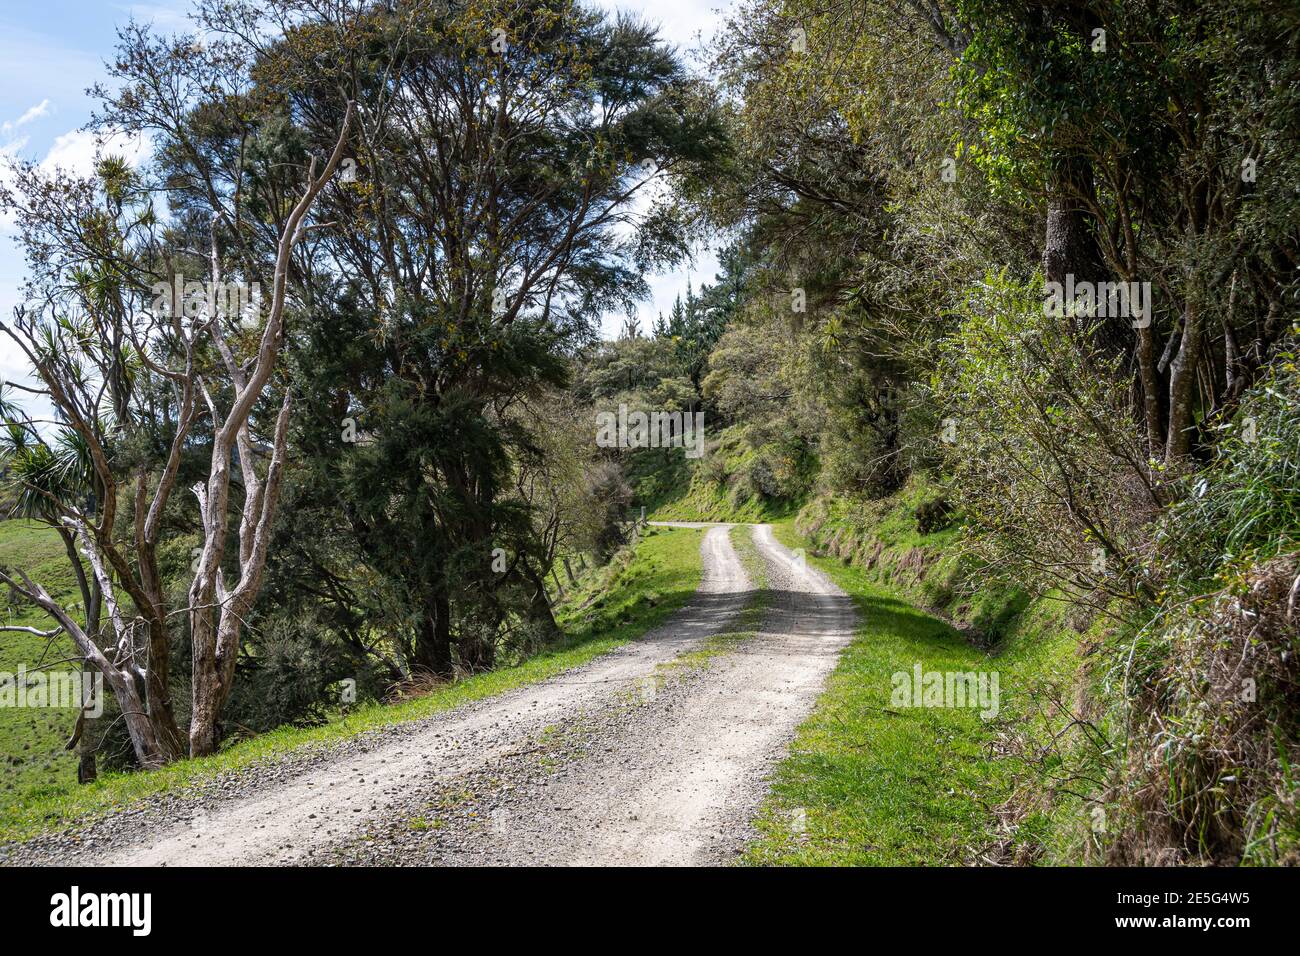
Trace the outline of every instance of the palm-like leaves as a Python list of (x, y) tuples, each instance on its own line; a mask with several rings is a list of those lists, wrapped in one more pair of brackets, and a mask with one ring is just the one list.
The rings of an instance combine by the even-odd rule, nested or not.
[(58, 523), (61, 519), (59, 504), (76, 505), (94, 489), (94, 468), (89, 446), (84, 437), (71, 428), (58, 428), (49, 439), (43, 436), (22, 408), (10, 396), (9, 390), (0, 382), (0, 459), (5, 465), (7, 477), (18, 485), (19, 494), (9, 517), (28, 517)]
[(55, 434), (53, 444), (31, 439), (22, 426), (10, 422), (4, 434), (5, 457), (11, 479), (18, 483), (19, 494), (10, 516), (34, 518), (56, 523), (61, 519), (59, 504), (77, 504), (93, 490), (93, 467), (87, 443), (82, 436), (70, 429), (61, 429)]

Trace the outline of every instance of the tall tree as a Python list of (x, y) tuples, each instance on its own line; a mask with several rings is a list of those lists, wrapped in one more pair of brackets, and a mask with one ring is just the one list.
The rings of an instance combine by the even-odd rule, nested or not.
[[(491, 665), (505, 613), (490, 556), (499, 541), (523, 537), (530, 519), (510, 492), (512, 452), (526, 442), (526, 430), (508, 412), (526, 397), (564, 383), (566, 352), (591, 334), (593, 316), (612, 308), (628, 308), (646, 288), (636, 269), (681, 253), (680, 233), (670, 204), (637, 202), (651, 182), (702, 167), (719, 146), (709, 98), (647, 26), (625, 19), (612, 21), (569, 0), (550, 0), (524, 9), (506, 1), (464, 7), (412, 2), (296, 20), (296, 3), (264, 6), (283, 20), (285, 41), (268, 53), (262, 78), (269, 95), (282, 95), (324, 131), (337, 122), (337, 88), (347, 89), (359, 101), (354, 178), (322, 196), (323, 214), (342, 225), (322, 242), (329, 261), (317, 268), (316, 329), (303, 348), (311, 412), (301, 440), (306, 454), (335, 468), (339, 499), (366, 562), (402, 585), (412, 668), (440, 675)], [(327, 358), (340, 321), (350, 330), (345, 368)], [(344, 418), (364, 424), (366, 442), (346, 441)], [(258, 15), (252, 5), (233, 5), (232, 20)]]
[[(97, 491), (97, 511), (46, 496), (77, 541), (101, 592), (113, 632), (108, 653), (70, 612), (20, 570), (14, 587), (55, 619), (116, 693), (140, 763), (150, 766), (176, 758), (185, 750), (172, 703), (169, 666), (174, 624), (157, 558), (166, 513), (201, 419), (208, 418), (213, 444), (196, 491), (202, 542), (187, 609), (193, 655), (189, 752), (199, 756), (217, 749), (221, 708), (230, 694), (243, 620), (259, 590), (283, 463), (289, 404), (282, 402), (267, 446), (255, 438), (254, 417), (270, 386), (284, 333), (295, 249), (312, 228), (308, 212), (341, 160), (352, 108), (347, 105), (328, 161), (285, 164), (282, 155), (259, 165), (244, 148), (281, 123), (281, 116), (246, 100), (248, 44), (239, 39), (203, 44), (194, 36), (162, 40), (135, 24), (122, 31), (119, 57), (110, 70), (121, 83), (113, 92), (101, 91), (100, 125), (154, 137), (159, 156), (154, 179), (141, 180), (118, 162), (100, 163), (98, 180), (78, 180), (25, 165), (2, 199), (18, 218), (32, 274), (29, 301), (1, 328), (22, 350), (41, 385), (35, 392), (56, 409), (63, 429), (84, 444)], [(238, 530), (238, 576), (229, 588), (223, 570), (230, 510), (230, 467), (236, 455), (243, 478), (243, 511)], [(167, 190), (174, 222), (165, 229), (150, 197)], [(269, 289), (266, 306), (251, 292), (264, 275)], [(128, 595), (137, 616), (122, 613), (116, 588)], [(39, 430), (28, 420), (13, 423), (40, 442)]]

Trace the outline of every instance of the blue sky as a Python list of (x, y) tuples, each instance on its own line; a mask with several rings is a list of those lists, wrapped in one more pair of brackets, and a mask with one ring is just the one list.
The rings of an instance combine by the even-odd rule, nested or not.
[[(89, 119), (93, 104), (84, 91), (105, 76), (104, 61), (112, 56), (118, 26), (132, 17), (166, 31), (185, 30), (190, 0), (168, 0), (152, 3), (120, 3), (109, 0), (5, 0), (0, 7), (0, 167), (8, 156), (88, 172), (97, 148), (92, 136), (80, 129)], [(601, 7), (634, 11), (661, 25), (662, 35), (687, 53), (698, 46), (696, 38), (713, 34), (731, 0), (597, 0)], [(639, 308), (642, 328), (648, 330), (657, 314), (668, 309), (689, 278), (696, 288), (713, 278), (717, 264), (711, 250), (700, 250), (692, 267), (649, 278), (653, 297)], [(17, 303), (25, 266), (15, 245), (12, 224), (0, 219), (0, 313), (8, 317)], [(0, 375), (7, 379), (26, 379), (10, 342), (0, 340)], [(138, 162), (148, 158), (148, 143), (116, 140), (111, 147)], [(605, 316), (603, 332), (608, 336), (617, 332), (623, 316)]]

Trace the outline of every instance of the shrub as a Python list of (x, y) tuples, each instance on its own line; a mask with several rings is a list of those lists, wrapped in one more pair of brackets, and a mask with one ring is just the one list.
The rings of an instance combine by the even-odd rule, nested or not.
[(933, 390), (944, 420), (928, 444), (942, 450), (954, 487), (960, 488), (969, 547), (1005, 580), (1044, 590), (1057, 588), (1084, 603), (1107, 603), (1111, 597), (1133, 598), (1151, 592), (1147, 575), (1148, 529), (1167, 495), (1162, 474), (1148, 460), (1134, 429), (1127, 380), (1115, 361), (1105, 359), (1084, 334), (1071, 329), (1066, 320), (1045, 316), (1036, 282), (1017, 283), (995, 274), (966, 299), (957, 330), (945, 343)]

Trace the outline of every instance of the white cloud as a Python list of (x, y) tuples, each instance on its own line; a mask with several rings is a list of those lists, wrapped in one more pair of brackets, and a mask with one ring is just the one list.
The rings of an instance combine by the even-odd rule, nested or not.
[(700, 39), (707, 41), (722, 23), (724, 15), (735, 0), (655, 0), (651, 3), (644, 0), (598, 0), (598, 5), (611, 12), (618, 11), (630, 12), (659, 27), (661, 39), (678, 47), (681, 52), (688, 55), (698, 49)]
[[(152, 151), (151, 141), (144, 135), (115, 132), (106, 136), (82, 130), (72, 130), (57, 137), (44, 159), (38, 164), (45, 173), (52, 173), (59, 169), (76, 176), (85, 177), (93, 174), (97, 158), (108, 155), (122, 156), (132, 167), (139, 168), (147, 161)], [(29, 138), (25, 136), (0, 146), (0, 183), (7, 182), (12, 175), (12, 164), (20, 158), (20, 152), (28, 144)], [(0, 240), (12, 233), (15, 221), (12, 212), (0, 213)], [(4, 251), (0, 251), (0, 266), (8, 265)], [(7, 305), (7, 300), (0, 293), (0, 306)]]
[(20, 151), (26, 146), (29, 141), (29, 137), (25, 136), (8, 142), (0, 146), (0, 169), (2, 171), (5, 159), (11, 160), (18, 157)]
[(83, 130), (73, 130), (59, 136), (40, 165), (44, 169), (51, 172), (57, 167), (75, 175), (88, 176), (94, 171), (96, 158), (107, 155), (116, 155), (124, 157), (130, 166), (138, 167), (149, 158), (151, 147), (149, 139), (144, 135), (115, 132), (106, 136)]
[(15, 125), (20, 127), (26, 124), (49, 114), (50, 99), (46, 98), (38, 104), (28, 109), (17, 121)]
[[(38, 164), (45, 173), (53, 173), (57, 168), (73, 175), (85, 177), (93, 173), (97, 157), (108, 155), (122, 155), (131, 166), (139, 168), (149, 157), (153, 148), (147, 136), (117, 132), (104, 136), (81, 130), (72, 130), (57, 137), (44, 159)], [(11, 212), (0, 213), (0, 241), (5, 244), (0, 250), (0, 314), (7, 315), (18, 301), (16, 290), (21, 283), (24, 270), (13, 243), (15, 217)], [(0, 146), (0, 184), (12, 177), (12, 166), (29, 140), (25, 136)], [(4, 341), (0, 338), (0, 367), (10, 358), (4, 351)]]
[(46, 98), (36, 105), (28, 109), (18, 120), (11, 122), (7, 121), (0, 125), (0, 133), (8, 134), (17, 128), (25, 125), (39, 118), (49, 115), (50, 100)]
[[(23, 136), (0, 146), (0, 186), (6, 185), (11, 181), (13, 164), (20, 158), (20, 151), (29, 143), (29, 137)], [(15, 218), (11, 211), (0, 212), (0, 237), (4, 236), (7, 230), (13, 225)], [(4, 266), (4, 254), (0, 251), (0, 267)]]

